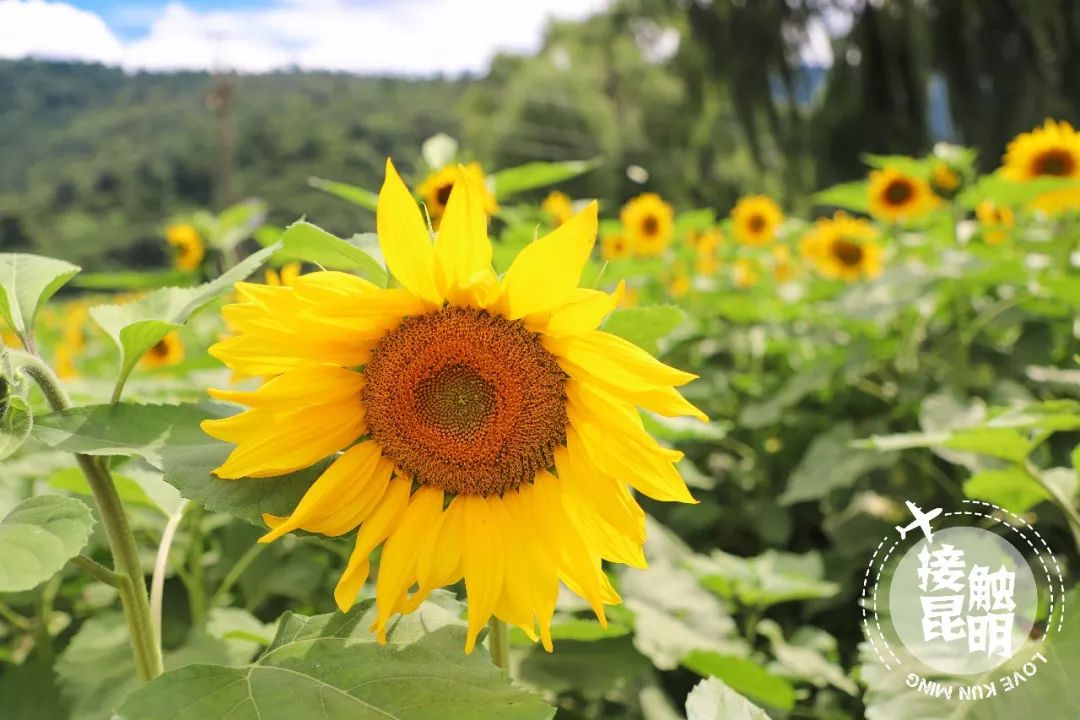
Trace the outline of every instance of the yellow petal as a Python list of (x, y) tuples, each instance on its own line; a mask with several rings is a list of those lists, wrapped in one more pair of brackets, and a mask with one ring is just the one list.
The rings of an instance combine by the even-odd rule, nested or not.
[(458, 168), (457, 177), (440, 223), (435, 244), (435, 253), (440, 290), (453, 304), (471, 304), (463, 301), (478, 301), (474, 293), (462, 298), (458, 293), (478, 284), (493, 285), (495, 278), (492, 266), (492, 247), (487, 234), (487, 218), (484, 211), (482, 191), (476, 184), (476, 180), (468, 175), (462, 168)]
[(419, 207), (388, 158), (386, 166), (386, 177), (378, 198), (377, 211), (377, 232), (382, 252), (392, 274), (406, 288), (433, 305), (442, 305), (443, 298), (436, 285), (434, 251)]
[(431, 533), (441, 513), (444, 495), (442, 490), (429, 486), (422, 486), (412, 495), (407, 508), (387, 539), (382, 551), (376, 588), (377, 617), (371, 628), (380, 643), (386, 643), (386, 623), (404, 600), (408, 589), (414, 584), (416, 577), (416, 546), (424, 541), (426, 535)]
[(201, 427), (210, 437), (237, 444), (224, 463), (213, 472), (221, 479), (272, 477), (304, 468), (341, 450), (365, 433), (364, 411), (358, 397), (347, 397), (336, 402), (279, 412), (259, 408), (246, 411), (226, 419), (202, 421)]
[[(259, 542), (268, 543), (293, 530), (298, 529), (330, 535), (338, 535), (353, 528), (347, 527), (339, 532), (327, 532), (327, 526), (337, 520), (336, 513), (343, 511), (352, 511), (356, 506), (355, 498), (363, 494), (365, 488), (370, 488), (368, 495), (382, 495), (390, 478), (383, 476), (381, 486), (376, 473), (382, 451), (374, 441), (367, 441), (351, 448), (333, 462), (307, 491), (291, 515), (261, 538)], [(365, 509), (370, 512), (372, 501)], [(357, 525), (366, 513), (356, 520)]]
[(486, 499), (478, 496), (458, 496), (455, 502), (464, 502), (464, 523), (463, 564), (468, 600), (468, 631), (465, 651), (468, 655), (474, 649), (477, 636), (492, 614), (502, 590), (505, 569), (504, 540), (507, 531), (502, 522), (502, 516), (494, 512)]
[(550, 335), (580, 335), (597, 328), (606, 316), (614, 310), (624, 290), (625, 283), (621, 281), (613, 294), (587, 289), (576, 289), (566, 303), (552, 311), (550, 317), (533, 315), (525, 320), (530, 330)]
[(334, 366), (317, 366), (310, 368), (291, 371), (270, 380), (254, 391), (230, 391), (210, 388), (207, 393), (213, 398), (254, 407), (284, 409), (300, 404), (308, 406), (313, 398), (330, 398), (359, 395), (364, 386), (364, 375), (351, 370)]
[(418, 589), (402, 607), (401, 614), (407, 614), (415, 610), (434, 589), (452, 584), (461, 579), (463, 573), (462, 564), (463, 503), (455, 500), (435, 520), (417, 553), (417, 579)]
[(335, 600), (341, 612), (348, 612), (356, 600), (356, 596), (366, 580), (370, 569), (369, 557), (374, 548), (386, 538), (407, 507), (411, 486), (411, 480), (399, 477), (391, 481), (386, 493), (366, 521), (361, 525), (350, 560), (335, 589)]
[(605, 474), (593, 463), (575, 429), (568, 428), (567, 446), (557, 450), (555, 458), (559, 476), (563, 478), (568, 492), (573, 492), (580, 503), (602, 518), (637, 545), (644, 544), (646, 534), (644, 513), (627, 489), (625, 483)]
[(595, 331), (579, 336), (560, 338), (545, 338), (544, 344), (547, 349), (574, 367), (590, 375), (601, 378), (607, 383), (635, 390), (646, 390), (660, 386), (679, 386), (694, 380), (697, 376), (668, 366), (655, 359), (648, 353), (620, 337), (600, 331)]
[(672, 462), (680, 454), (657, 447), (652, 439), (645, 433), (623, 433), (597, 424), (583, 415), (576, 407), (569, 405), (567, 410), (571, 425), (580, 435), (589, 456), (602, 471), (611, 476), (622, 479), (639, 491), (656, 500), (673, 502), (696, 503)]
[(536, 622), (539, 626), (541, 643), (549, 653), (553, 649), (550, 628), (558, 593), (558, 575), (556, 567), (540, 544), (540, 535), (535, 526), (535, 520), (522, 500), (519, 492), (508, 492), (502, 498), (504, 506), (509, 516), (511, 527), (516, 531), (512, 534), (520, 539), (523, 568), (527, 571), (521, 574)]
[(518, 254), (503, 279), (504, 295), (499, 309), (511, 320), (536, 313), (547, 312), (565, 302), (577, 286), (594, 244), (597, 230), (597, 205), (594, 201), (557, 229), (527, 246)]

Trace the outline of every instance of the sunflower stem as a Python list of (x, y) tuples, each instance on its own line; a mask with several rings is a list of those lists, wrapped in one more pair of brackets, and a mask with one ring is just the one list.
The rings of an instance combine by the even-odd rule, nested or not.
[(509, 672), (509, 631), (506, 623), (493, 615), (489, 622), (490, 633), (489, 638), (489, 648), (492, 661), (495, 666)]
[[(76, 454), (76, 460), (89, 485), (112, 552), (115, 572), (120, 581), (118, 587), (124, 613), (128, 624), (135, 665), (142, 680), (149, 680), (163, 673), (161, 651), (154, 635), (145, 580), (141, 569), (137, 547), (126, 513), (107, 465), (88, 455)], [(62, 412), (71, 408), (71, 401), (53, 371), (39, 356), (21, 352), (11, 352), (12, 361), (40, 387), (53, 411)]]

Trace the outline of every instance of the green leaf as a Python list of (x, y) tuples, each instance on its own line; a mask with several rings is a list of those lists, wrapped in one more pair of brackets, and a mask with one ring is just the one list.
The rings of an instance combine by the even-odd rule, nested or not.
[(0, 315), (13, 330), (20, 334), (26, 334), (33, 326), (36, 315), (40, 309), (57, 291), (77, 274), (82, 268), (60, 260), (30, 254), (10, 253), (0, 253)]
[(7, 720), (69, 720), (70, 716), (58, 691), (54, 670), (49, 662), (35, 658), (21, 665), (7, 665), (0, 677), (0, 698), (4, 698), (3, 717)]
[(491, 177), (496, 199), (501, 200), (518, 193), (551, 185), (565, 181), (585, 173), (599, 166), (601, 162), (600, 157), (584, 161), (542, 162), (533, 162), (495, 172)]
[[(133, 462), (118, 470), (113, 470), (112, 477), (119, 496), (124, 503), (155, 509), (167, 516), (171, 516), (180, 510), (184, 502), (176, 488), (164, 482), (159, 471), (136, 466)], [(53, 488), (90, 497), (92, 492), (86, 479), (82, 472), (76, 468), (65, 468), (55, 472), (47, 478), (47, 483)]]
[(637, 651), (629, 636), (594, 640), (564, 640), (558, 643), (553, 654), (535, 646), (524, 654), (515, 674), (515, 678), (531, 686), (542, 688), (547, 692), (580, 694), (591, 699), (599, 699), (620, 688), (632, 686), (654, 672), (648, 660)]
[(835, 368), (833, 361), (827, 357), (801, 368), (784, 383), (778, 390), (765, 400), (745, 405), (740, 413), (738, 424), (743, 427), (756, 429), (774, 424), (781, 420), (786, 409), (795, 405), (805, 397), (827, 387), (833, 375)]
[(282, 249), (279, 255), (316, 264), (325, 269), (355, 272), (379, 286), (386, 286), (387, 274), (383, 267), (364, 251), (344, 240), (310, 223), (303, 221), (297, 221), (287, 227), (281, 239)]
[(1026, 204), (1041, 196), (1054, 191), (1072, 189), (1080, 187), (1080, 181), (1068, 178), (1042, 177), (1025, 181), (1011, 181), (996, 173), (980, 177), (973, 186), (961, 193), (959, 200), (964, 207), (973, 208), (984, 200), (1000, 206), (1012, 206)]
[(754, 705), (729, 687), (722, 681), (716, 678), (709, 678), (698, 683), (689, 694), (686, 701), (687, 720), (769, 720), (769, 716), (760, 708)]
[(100, 290), (148, 290), (182, 284), (191, 278), (192, 274), (188, 272), (175, 270), (155, 271), (132, 271), (85, 273), (78, 276), (72, 281), (72, 285), (80, 288)]
[[(142, 685), (135, 668), (127, 623), (120, 613), (112, 612), (94, 616), (86, 621), (72, 639), (55, 664), (62, 693), (71, 706), (71, 720), (113, 720), (115, 710), (127, 696)], [(203, 636), (193, 636), (179, 648), (165, 653), (163, 658), (165, 670), (174, 670), (198, 662), (229, 663), (230, 659), (228, 643), (222, 639)]]
[[(284, 477), (236, 480), (222, 480), (212, 475), (212, 471), (221, 465), (234, 446), (216, 440), (205, 434), (199, 426), (203, 420), (230, 416), (236, 412), (235, 407), (215, 403), (164, 405), (118, 403), (114, 405), (86, 406), (44, 416), (35, 427), (35, 438), (56, 449), (80, 454), (114, 456), (139, 456), (164, 473), (164, 480), (178, 490), (183, 497), (199, 502), (209, 509), (229, 513), (260, 526), (262, 512), (280, 515), (288, 514), (324, 468), (325, 463)], [(167, 497), (154, 491), (154, 504), (172, 507)], [(146, 492), (151, 479), (139, 483)]]
[(986, 470), (977, 473), (964, 483), (963, 490), (967, 497), (986, 501), (1003, 507), (1015, 513), (1023, 513), (1041, 501), (1050, 499), (1049, 493), (1018, 467), (1010, 466), (1005, 468)]
[(1033, 442), (1012, 428), (974, 428), (955, 432), (943, 445), (947, 448), (990, 456), (1013, 462), (1022, 462), (1033, 448)]
[(309, 177), (307, 182), (310, 186), (375, 212), (377, 207), (378, 195), (368, 190), (346, 183), (314, 177)]
[(796, 698), (794, 689), (790, 682), (765, 671), (756, 661), (737, 657), (721, 655), (713, 652), (693, 651), (683, 660), (683, 664), (689, 669), (705, 677), (718, 678), (734, 691), (749, 698), (759, 704), (783, 710), (791, 710), (794, 706)]
[(244, 280), (263, 264), (279, 247), (272, 246), (253, 254), (214, 280), (193, 288), (162, 288), (136, 301), (123, 305), (103, 305), (90, 309), (91, 317), (113, 340), (121, 352), (120, 378), (126, 378), (140, 358), (167, 335), (184, 324), (193, 313), (222, 293), (226, 292), (237, 282)]
[(934, 447), (941, 446), (952, 436), (946, 432), (938, 433), (905, 433), (885, 435), (874, 435), (869, 438), (852, 441), (851, 446), (858, 449), (873, 449), (885, 451), (893, 451), (906, 449)]
[(259, 527), (265, 527), (261, 514), (288, 515), (293, 511), (301, 498), (326, 467), (327, 462), (317, 463), (309, 468), (278, 477), (232, 480), (223, 480), (213, 475), (213, 471), (222, 464), (234, 446), (216, 440), (203, 433), (198, 424), (201, 420), (230, 416), (237, 409), (220, 405), (206, 404), (198, 406), (202, 411), (198, 419), (187, 413), (180, 417), (170, 431), (169, 441), (161, 448), (161, 462), (165, 481), (179, 490), (182, 496), (201, 504), (209, 510), (231, 514)]
[(0, 593), (18, 592), (32, 589), (61, 570), (65, 563), (80, 552), (88, 540), (94, 522), (88, 506), (78, 500), (60, 496), (47, 495), (32, 498), (17, 505), (0, 523)]
[(30, 435), (32, 431), (34, 420), (32, 409), (25, 399), (16, 395), (4, 396), (6, 381), (0, 376), (0, 460), (10, 457), (26, 440)]
[(465, 629), (457, 624), (445, 624), (429, 632), (416, 622), (391, 626), (386, 647), (378, 644), (366, 629), (373, 618), (373, 603), (369, 599), (345, 615), (335, 614), (308, 619), (286, 614), (272, 644), (254, 664), (238, 668), (209, 665), (192, 665), (163, 675), (130, 695), (118, 710), (116, 720), (199, 720), (228, 717), (232, 720), (294, 720), (311, 716), (314, 707), (322, 720), (351, 720), (365, 716), (396, 720), (440, 720), (450, 718), (517, 720), (550, 720), (555, 711), (533, 694), (512, 687), (505, 673), (494, 667), (483, 648), (468, 656), (463, 653)]
[(601, 327), (603, 331), (616, 335), (655, 355), (659, 348), (659, 342), (685, 321), (686, 315), (682, 309), (673, 305), (654, 306), (620, 309), (612, 312)]
[(819, 500), (835, 489), (850, 487), (862, 477), (873, 470), (889, 466), (895, 462), (895, 457), (891, 454), (858, 449), (852, 447), (855, 431), (852, 423), (844, 422), (836, 425), (829, 431), (816, 437), (789, 478), (786, 490), (779, 499), (780, 504), (788, 505), (809, 500)]
[(836, 583), (824, 580), (824, 564), (819, 554), (812, 552), (800, 555), (769, 550), (755, 557), (742, 558), (716, 550), (708, 557), (697, 557), (690, 563), (699, 576), (701, 584), (721, 597), (733, 599), (748, 607), (765, 607), (789, 601), (831, 598), (841, 589)]
[(815, 206), (832, 206), (857, 212), (868, 212), (868, 183), (864, 180), (842, 183), (818, 192), (811, 196)]

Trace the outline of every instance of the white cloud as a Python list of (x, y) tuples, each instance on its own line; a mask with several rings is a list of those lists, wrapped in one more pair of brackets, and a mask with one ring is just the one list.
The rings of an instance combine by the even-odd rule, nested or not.
[[(482, 72), (498, 50), (529, 51), (538, 48), (546, 23), (553, 17), (568, 19), (583, 17), (603, 7), (609, 0), (536, 0), (526, 3), (485, 0), (399, 0), (358, 4), (355, 0), (273, 0), (267, 6), (197, 12), (178, 2), (170, 3), (152, 23), (146, 36), (122, 46), (98, 17), (62, 3), (49, 3), (42, 0), (0, 1), (0, 56), (6, 52), (5, 25), (16, 24), (24, 41), (6, 56), (58, 57), (53, 47), (67, 48), (67, 57), (119, 64), (130, 70), (167, 70), (229, 68), (244, 72), (262, 72), (285, 67), (404, 74)], [(88, 24), (94, 25), (108, 40), (89, 42)], [(49, 21), (40, 20), (41, 8), (49, 8)], [(77, 38), (77, 42), (65, 42), (60, 38)], [(11, 17), (5, 24), (3, 10)]]
[(120, 63), (124, 48), (102, 19), (93, 13), (81, 10), (65, 3), (40, 0), (15, 0), (11, 2), (0, 1), (0, 58), (13, 59), (28, 57), (58, 60), (81, 60), (111, 64)]

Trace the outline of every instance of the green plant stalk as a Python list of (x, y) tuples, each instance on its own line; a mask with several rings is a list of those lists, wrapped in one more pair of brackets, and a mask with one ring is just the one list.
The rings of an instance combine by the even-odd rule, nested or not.
[[(132, 530), (108, 468), (91, 456), (76, 453), (76, 459), (91, 489), (111, 549), (123, 610), (128, 623), (135, 664), (141, 679), (149, 680), (163, 673), (161, 651), (154, 635), (147, 591)], [(71, 408), (71, 402), (52, 370), (40, 358), (24, 353), (12, 353), (14, 362), (38, 384), (52, 409), (59, 412)]]
[(488, 640), (490, 653), (493, 664), (509, 673), (509, 631), (505, 622), (497, 618), (493, 615), (489, 622), (490, 631)]
[(243, 574), (260, 554), (270, 546), (256, 543), (251, 545), (231, 568), (214, 593), (209, 602), (211, 608), (224, 603), (229, 592)]
[(194, 504), (187, 516), (191, 521), (189, 557), (190, 580), (187, 584), (192, 625), (198, 629), (204, 628), (207, 614), (207, 596), (204, 567), (202, 563), (203, 551), (203, 538), (202, 531), (203, 509), (200, 505)]

